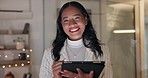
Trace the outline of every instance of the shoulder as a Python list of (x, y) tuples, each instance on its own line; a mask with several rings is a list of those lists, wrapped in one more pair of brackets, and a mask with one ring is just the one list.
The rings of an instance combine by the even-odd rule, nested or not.
[(104, 59), (110, 58), (110, 52), (108, 46), (106, 44), (102, 44), (101, 46), (102, 52), (103, 50), (103, 55)]
[(44, 50), (43, 57), (43, 58), (48, 59), (52, 59), (52, 51), (51, 53), (52, 47), (49, 48), (47, 48)]

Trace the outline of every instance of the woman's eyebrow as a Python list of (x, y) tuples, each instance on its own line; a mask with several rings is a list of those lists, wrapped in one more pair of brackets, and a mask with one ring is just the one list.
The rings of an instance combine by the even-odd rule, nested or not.
[[(72, 16), (81, 16), (81, 14), (75, 14)], [(68, 16), (65, 16), (61, 19), (65, 19), (69, 17)]]
[(68, 18), (67, 16), (66, 16), (62, 18), (62, 20)]
[(74, 14), (76, 15), (72, 15), (75, 16), (81, 16), (81, 14)]

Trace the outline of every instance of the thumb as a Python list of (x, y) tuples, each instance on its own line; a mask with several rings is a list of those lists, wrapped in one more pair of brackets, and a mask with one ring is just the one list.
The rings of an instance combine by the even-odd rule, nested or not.
[(90, 71), (89, 76), (91, 78), (93, 78), (94, 74), (94, 71)]
[(78, 68), (76, 68), (76, 69), (78, 73), (78, 77), (82, 78), (82, 74), (83, 74), (82, 70)]

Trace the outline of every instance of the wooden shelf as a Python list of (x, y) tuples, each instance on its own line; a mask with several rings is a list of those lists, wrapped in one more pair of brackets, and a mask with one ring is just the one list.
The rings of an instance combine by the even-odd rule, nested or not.
[(12, 67), (16, 67), (29, 66), (30, 65), (30, 61), (28, 60), (16, 60), (8, 61), (4, 60), (6, 61), (0, 61), (0, 68)]
[(28, 35), (29, 34), (25, 34), (21, 33), (24, 31), (22, 30), (12, 30), (12, 34), (9, 34), (8, 31), (9, 30), (0, 30), (0, 35)]
[(11, 20), (24, 19), (31, 19), (33, 15), (32, 12), (0, 12), (0, 20)]
[(0, 52), (9, 51), (13, 51), (18, 52), (22, 51), (29, 52), (31, 50), (29, 49), (24, 49), (26, 50), (20, 49), (21, 50), (13, 49), (3, 49), (1, 50), (0, 51)]

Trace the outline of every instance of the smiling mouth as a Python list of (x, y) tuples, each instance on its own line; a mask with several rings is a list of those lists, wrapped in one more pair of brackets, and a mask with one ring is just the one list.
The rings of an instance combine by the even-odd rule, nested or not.
[(79, 31), (80, 28), (76, 27), (78, 28), (73, 28), (69, 30), (72, 34), (73, 33)]

